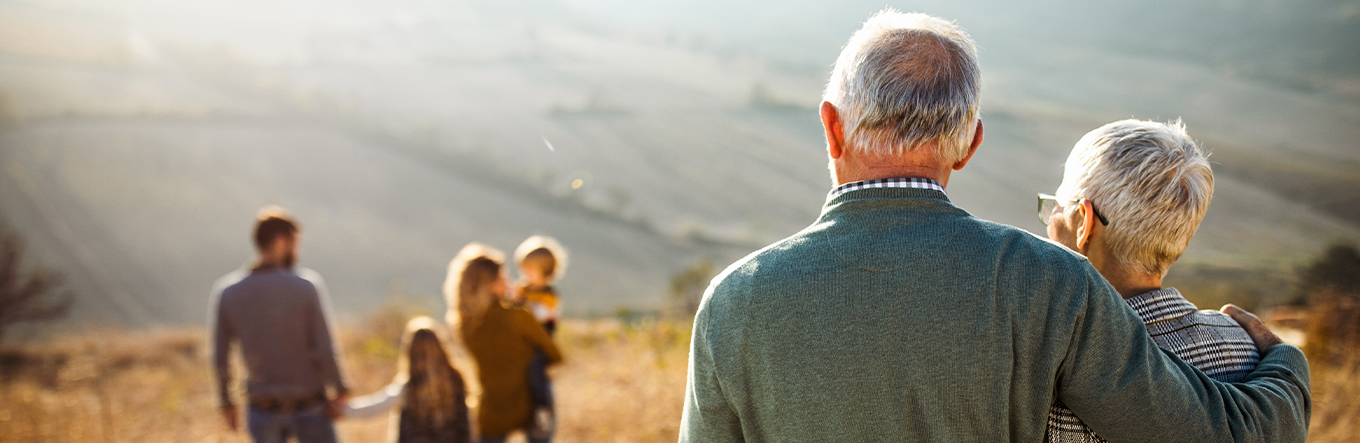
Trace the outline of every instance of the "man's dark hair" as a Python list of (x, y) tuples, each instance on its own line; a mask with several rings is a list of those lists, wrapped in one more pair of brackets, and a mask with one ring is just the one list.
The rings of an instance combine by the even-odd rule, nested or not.
[(258, 250), (265, 250), (277, 237), (288, 235), (295, 235), (299, 230), (297, 223), (283, 209), (276, 206), (270, 206), (261, 210), (257, 218), (253, 239)]

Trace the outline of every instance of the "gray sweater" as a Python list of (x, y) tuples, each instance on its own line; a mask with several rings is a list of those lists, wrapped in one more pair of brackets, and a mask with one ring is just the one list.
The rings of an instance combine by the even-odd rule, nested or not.
[(1285, 344), (1270, 348), (1245, 384), (1222, 384), (1156, 346), (1138, 317), (1082, 256), (1018, 229), (977, 219), (954, 205), (939, 191), (912, 189), (862, 189), (833, 198), (813, 226), (734, 263), (711, 283), (695, 319), (680, 440), (686, 442), (1043, 441), (1049, 406), (1059, 399), (1110, 441), (1172, 442), (1177, 441), (1302, 441), (1306, 435), (1310, 404), (1307, 363), (1299, 349)]
[(328, 319), (328, 307), (323, 284), (318, 274), (306, 269), (295, 271), (276, 268), (252, 272), (241, 270), (223, 277), (215, 286), (210, 318), (214, 359), (221, 404), (232, 405), (229, 391), (232, 379), (229, 355), (231, 343), (238, 343), (248, 372), (247, 395), (281, 399), (297, 399), (321, 393), (329, 386), (338, 395), (348, 391), (338, 364), (338, 357)]

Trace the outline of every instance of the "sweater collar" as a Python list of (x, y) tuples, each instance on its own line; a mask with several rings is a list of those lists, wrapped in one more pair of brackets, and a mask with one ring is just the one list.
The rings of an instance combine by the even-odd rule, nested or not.
[(944, 193), (945, 191), (944, 187), (934, 180), (929, 178), (919, 177), (900, 177), (896, 178), (889, 178), (865, 180), (843, 184), (838, 186), (829, 193), (828, 200), (832, 199), (842, 194), (862, 189), (883, 188), (905, 188), (928, 189), (934, 190)]
[(823, 207), (821, 216), (825, 217), (830, 212), (847, 203), (877, 200), (920, 200), (924, 203), (943, 204), (952, 208), (960, 209), (954, 207), (945, 193), (931, 189), (905, 188), (897, 188), (865, 188), (830, 196)]

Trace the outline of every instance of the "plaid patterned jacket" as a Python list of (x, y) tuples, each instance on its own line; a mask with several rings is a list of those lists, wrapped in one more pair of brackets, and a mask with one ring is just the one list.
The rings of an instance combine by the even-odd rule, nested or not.
[[(1196, 306), (1184, 299), (1175, 288), (1167, 288), (1142, 294), (1126, 300), (1142, 320), (1157, 345), (1172, 352), (1213, 379), (1224, 382), (1241, 382), (1260, 362), (1259, 352), (1246, 332), (1230, 317), (1215, 311), (1198, 311)], [(1046, 436), (1047, 442), (1105, 443), (1071, 411), (1060, 402), (1054, 402), (1049, 415)]]

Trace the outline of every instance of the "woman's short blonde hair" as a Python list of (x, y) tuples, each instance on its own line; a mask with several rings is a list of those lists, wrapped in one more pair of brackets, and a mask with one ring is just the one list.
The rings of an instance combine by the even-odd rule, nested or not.
[(1087, 198), (1110, 222), (1104, 232), (1111, 254), (1124, 265), (1147, 274), (1162, 276), (1182, 254), (1206, 213), (1212, 197), (1214, 180), (1207, 152), (1199, 147), (1187, 133), (1184, 125), (1179, 119), (1168, 123), (1134, 120), (1123, 120), (1107, 124), (1088, 133), (1075, 145), (1065, 164), (1063, 181), (1056, 194), (1061, 198)]

